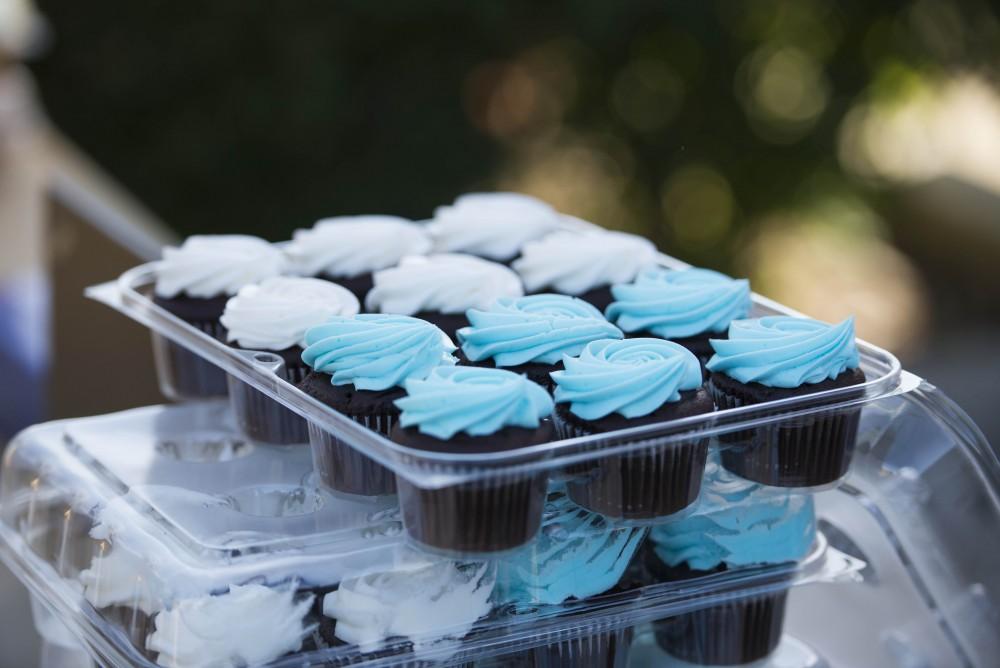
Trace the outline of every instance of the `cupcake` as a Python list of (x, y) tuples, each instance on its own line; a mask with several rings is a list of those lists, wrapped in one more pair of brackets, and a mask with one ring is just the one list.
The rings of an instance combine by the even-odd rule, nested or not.
[(453, 204), (437, 208), (429, 225), (434, 241), (435, 250), (439, 252), (461, 252), (508, 264), (519, 255), (524, 244), (557, 229), (560, 223), (560, 215), (549, 205), (533, 197), (515, 193), (473, 193), (460, 196)]
[(657, 268), (643, 271), (633, 282), (614, 285), (611, 289), (614, 300), (606, 310), (607, 317), (629, 335), (643, 337), (653, 336), (671, 340), (682, 345), (696, 355), (704, 364), (713, 353), (709, 338), (723, 338), (731, 321), (744, 318), (749, 314), (751, 303), (749, 280), (733, 279), (715, 271), (693, 268), (681, 270), (669, 270)]
[[(557, 488), (548, 495), (539, 537), (513, 556), (497, 561), (497, 599), (501, 604), (512, 606), (516, 613), (532, 614), (540, 606), (556, 606), (572, 599), (583, 600), (616, 588), (646, 534), (645, 529), (610, 526), (606, 519), (579, 507), (569, 499), (563, 489)], [(631, 629), (616, 629), (565, 640), (505, 657), (512, 665), (541, 666), (623, 666), (631, 639)]]
[[(567, 438), (608, 432), (713, 412), (712, 399), (702, 387), (702, 372), (697, 358), (681, 345), (660, 339), (635, 338), (618, 341), (605, 339), (588, 344), (579, 357), (564, 358), (565, 370), (554, 372), (557, 427), (562, 437)], [(572, 467), (570, 472), (578, 476), (568, 483), (569, 496), (583, 507), (613, 518), (632, 520), (648, 519), (669, 515), (690, 505), (697, 496), (707, 453), (707, 439), (697, 438), (690, 441), (669, 444), (601, 458)], [(628, 439), (604, 443), (608, 446), (627, 443)]]
[(574, 356), (579, 354), (587, 343), (600, 339), (623, 339), (622, 332), (606, 320), (596, 308), (581, 300), (563, 295), (540, 294), (518, 298), (499, 298), (486, 309), (471, 309), (465, 314), (471, 325), (457, 331), (463, 356), (474, 365), (502, 368), (525, 375), (531, 380), (550, 390), (554, 387), (549, 372), (561, 369), (563, 356)]
[(523, 296), (523, 288), (516, 274), (505, 266), (468, 255), (456, 254), (438, 254), (425, 257), (408, 257), (397, 266), (377, 272), (374, 277), (374, 287), (364, 299), (367, 311), (412, 316), (426, 320), (441, 328), (454, 341), (457, 330), (470, 324), (464, 313), (470, 308), (486, 308), (497, 298)]
[(257, 584), (231, 586), (226, 594), (179, 600), (171, 609), (160, 612), (154, 619), (155, 629), (146, 642), (147, 649), (158, 654), (157, 663), (163, 666), (207, 667), (216, 666), (250, 666), (262, 665), (301, 649), (303, 640), (311, 631), (304, 620), (312, 605), (312, 596), (298, 597), (293, 589), (277, 590)]
[[(157, 275), (153, 297), (155, 304), (208, 335), (220, 340), (224, 340), (224, 330), (219, 320), (229, 299), (242, 287), (281, 274), (285, 266), (281, 251), (273, 245), (256, 237), (240, 235), (189, 236), (180, 247), (166, 247), (156, 269)], [(159, 367), (166, 372), (171, 394), (176, 398), (195, 398), (209, 396), (222, 396), (226, 394), (226, 375), (221, 369), (186, 348), (166, 339), (155, 339)]]
[[(390, 434), (399, 413), (394, 401), (404, 396), (403, 384), (409, 379), (425, 379), (438, 365), (455, 365), (454, 345), (438, 328), (425, 321), (405, 316), (377, 314), (362, 314), (354, 317), (336, 317), (307, 331), (302, 359), (312, 370), (298, 386), (304, 392), (347, 416), (384, 435)], [(309, 434), (318, 476), (322, 482), (335, 491), (370, 496), (394, 493), (395, 477), (391, 472), (328, 432), (310, 423)]]
[(489, 614), (493, 608), (490, 600), (495, 584), (495, 568), (485, 563), (467, 563), (435, 558), (408, 551), (392, 568), (380, 568), (345, 578), (336, 590), (326, 595), (323, 602), (323, 615), (335, 621), (331, 637), (325, 639), (331, 644), (345, 643), (357, 646), (361, 652), (372, 653), (384, 649), (392, 640), (405, 640), (411, 644), (417, 661), (429, 650), (440, 644), (460, 639), (468, 633), (477, 620)]
[(524, 245), (521, 257), (512, 264), (513, 269), (519, 274), (528, 293), (552, 292), (578, 297), (590, 303), (603, 312), (612, 300), (611, 285), (632, 281), (642, 270), (655, 266), (657, 261), (657, 251), (652, 243), (642, 237), (621, 232), (592, 229), (583, 231), (558, 231)]
[[(302, 381), (309, 369), (302, 360), (304, 336), (307, 330), (336, 316), (352, 316), (358, 313), (359, 303), (352, 293), (336, 284), (313, 278), (273, 277), (256, 284), (245, 286), (227, 303), (219, 322), (225, 327), (227, 340), (236, 347), (256, 351), (269, 351), (279, 356), (284, 364), (279, 373), (286, 381), (295, 384)], [(241, 381), (235, 381), (230, 393), (230, 400), (238, 425), (246, 436), (255, 441), (277, 444), (305, 443), (308, 439), (305, 419)]]
[(425, 254), (431, 250), (431, 239), (425, 226), (396, 216), (379, 215), (333, 217), (320, 220), (310, 229), (296, 230), (285, 251), (291, 271), (299, 275), (315, 277), (336, 282), (349, 290), (360, 300), (372, 289), (374, 272), (397, 265), (404, 256)]
[[(769, 316), (764, 318), (734, 321), (730, 326), (727, 340), (711, 340), (715, 354), (706, 365), (709, 372), (708, 388), (720, 410), (774, 401), (861, 385), (865, 382), (855, 341), (853, 317), (834, 326), (812, 319), (784, 316)], [(861, 410), (855, 406), (828, 410), (765, 424), (759, 427), (720, 435), (723, 465), (736, 474), (763, 484), (785, 487), (809, 487), (832, 482), (845, 475), (853, 453)], [(859, 387), (856, 391), (821, 404), (861, 397), (864, 391)]]
[[(735, 569), (798, 562), (808, 555), (816, 535), (814, 506), (811, 496), (767, 488), (733, 476), (712, 460), (706, 468), (705, 484), (700, 499), (689, 515), (651, 529), (645, 561), (651, 582), (677, 581), (704, 577)], [(744, 664), (761, 659), (775, 649), (781, 639), (789, 573), (775, 574), (771, 591), (750, 595), (731, 593), (724, 602), (655, 622), (656, 641), (668, 652), (686, 661), (708, 665)]]
[[(413, 378), (406, 381), (406, 396), (395, 401), (402, 413), (391, 434), (392, 440), (409, 448), (446, 453), (488, 453), (521, 448), (552, 441), (552, 424), (546, 418), (552, 413), (552, 399), (543, 388), (520, 375), (505, 370), (468, 367), (438, 367), (424, 380)], [(405, 528), (410, 538), (422, 545), (442, 551), (464, 555), (490, 554), (519, 547), (533, 538), (540, 526), (547, 477), (545, 472), (518, 472), (497, 474), (481, 480), (435, 489), (420, 488), (401, 476), (397, 480)]]

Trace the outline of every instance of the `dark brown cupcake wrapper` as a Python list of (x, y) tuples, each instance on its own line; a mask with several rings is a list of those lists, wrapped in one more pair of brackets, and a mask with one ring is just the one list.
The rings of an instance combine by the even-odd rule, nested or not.
[(515, 473), (479, 481), (435, 489), (421, 489), (400, 476), (397, 480), (404, 525), (409, 537), (423, 546), (447, 553), (466, 557), (507, 551), (522, 546), (534, 538), (540, 528), (548, 478), (545, 473)]
[[(308, 434), (313, 454), (314, 468), (321, 483), (335, 492), (364, 496), (380, 496), (396, 494), (396, 478), (393, 472), (335, 436), (309, 422)], [(387, 436), (397, 417), (392, 414), (373, 415), (349, 415), (352, 419), (377, 432)]]
[[(162, 336), (162, 350), (169, 375), (168, 382), (174, 393), (178, 399), (214, 397), (224, 397), (227, 393), (227, 374), (219, 367), (184, 347)], [(225, 338), (225, 328), (216, 320), (209, 321), (187, 321), (190, 325), (220, 341)]]
[[(277, 445), (295, 445), (309, 442), (308, 425), (305, 419), (276, 401), (242, 381), (231, 377), (229, 387), (230, 405), (238, 426), (245, 437), (256, 442)], [(294, 384), (299, 383), (308, 371), (306, 366), (285, 367), (281, 375), (287, 381)]]
[[(668, 516), (683, 510), (695, 502), (699, 494), (708, 452), (708, 438), (701, 438), (688, 442), (652, 447), (619, 455), (604, 457), (566, 468), (573, 477), (567, 483), (568, 494), (573, 501), (585, 508), (611, 518), (625, 520), (645, 520)], [(562, 439), (590, 435), (589, 431), (557, 418), (555, 422), (557, 433)]]
[[(792, 488), (824, 485), (838, 480), (846, 474), (852, 459), (861, 412), (860, 407), (834, 409), (774, 422), (754, 428), (719, 435), (721, 464), (731, 472), (743, 478), (769, 486)], [(757, 403), (748, 396), (742, 396), (731, 390), (723, 391), (709, 381), (707, 387), (719, 409), (723, 410)]]
[(529, 668), (575, 668), (581, 666), (596, 668), (624, 668), (628, 663), (628, 656), (634, 634), (632, 627), (628, 627), (560, 641), (519, 653), (504, 656), (502, 665)]
[(735, 665), (749, 663), (764, 658), (777, 647), (781, 639), (787, 598), (787, 589), (723, 602), (706, 608), (674, 616), (654, 623), (655, 636), (659, 646), (670, 654), (685, 661), (703, 665)]

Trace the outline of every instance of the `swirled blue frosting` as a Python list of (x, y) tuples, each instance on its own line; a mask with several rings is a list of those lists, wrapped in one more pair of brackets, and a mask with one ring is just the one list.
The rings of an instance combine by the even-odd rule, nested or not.
[(513, 299), (499, 298), (486, 310), (470, 309), (466, 314), (471, 326), (460, 329), (457, 333), (463, 351), (472, 362), (491, 358), (498, 367), (507, 367), (533, 362), (556, 364), (565, 355), (578, 355), (587, 343), (600, 339), (622, 339), (624, 334), (617, 327), (607, 321), (598, 309), (581, 299), (557, 294), (540, 294)]
[(731, 321), (746, 317), (751, 307), (749, 280), (735, 279), (711, 270), (692, 268), (683, 270), (650, 269), (642, 273), (631, 283), (614, 285), (611, 289), (614, 300), (606, 310), (607, 318), (627, 332), (649, 332), (668, 339), (686, 338), (709, 332), (717, 333), (725, 331)]
[(564, 357), (565, 371), (554, 371), (551, 375), (557, 386), (554, 397), (557, 403), (570, 403), (570, 411), (579, 417), (588, 420), (595, 420), (616, 412), (629, 419), (650, 414), (667, 402), (680, 400), (680, 391), (698, 389), (703, 382), (699, 360), (683, 346), (663, 339), (635, 338), (620, 341), (610, 340), (595, 341), (586, 346), (579, 357)]
[(811, 495), (794, 493), (745, 481), (729, 473), (716, 461), (710, 460), (707, 466), (701, 494), (692, 511), (680, 519), (654, 527), (649, 534), (657, 556), (672, 567), (684, 564), (695, 570), (711, 570), (722, 564), (731, 567), (782, 563), (800, 560), (808, 554), (816, 534), (814, 505)]
[(303, 362), (317, 371), (330, 374), (334, 385), (352, 384), (359, 390), (382, 390), (403, 385), (407, 379), (427, 377), (431, 370), (442, 365), (454, 365), (457, 361), (451, 354), (456, 348), (447, 336), (437, 327), (423, 320), (406, 316), (378, 314), (363, 314), (350, 317), (335, 317), (324, 323), (308, 329), (304, 337), (305, 348), (302, 354)]
[(645, 529), (625, 527), (610, 527), (604, 517), (581, 508), (568, 499), (564, 491), (558, 490), (550, 494), (546, 503), (541, 532), (535, 540), (514, 556), (498, 562), (497, 591), (501, 603), (511, 603), (518, 608), (558, 604), (571, 598), (582, 599), (602, 593), (612, 588), (620, 579), (645, 535)]
[(509, 426), (529, 428), (538, 428), (541, 419), (551, 414), (553, 407), (553, 400), (543, 388), (521, 375), (506, 370), (471, 367), (440, 367), (433, 370), (426, 379), (411, 378), (404, 383), (408, 396), (394, 401), (401, 411), (400, 424), (404, 427), (416, 426), (419, 432), (441, 439), (448, 439), (461, 431), (473, 436), (489, 435)]
[(793, 388), (834, 378), (847, 369), (859, 367), (859, 355), (856, 347), (853, 316), (835, 325), (806, 318), (783, 316), (769, 316), (760, 318), (734, 321), (729, 327), (729, 339), (709, 341), (716, 352), (706, 365), (710, 371), (721, 372), (742, 383), (756, 382), (770, 387)]

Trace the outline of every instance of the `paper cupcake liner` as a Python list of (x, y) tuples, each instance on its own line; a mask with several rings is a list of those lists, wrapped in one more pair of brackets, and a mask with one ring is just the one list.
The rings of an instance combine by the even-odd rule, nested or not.
[(515, 473), (494, 478), (436, 489), (424, 489), (416, 486), (401, 477), (397, 479), (404, 526), (410, 538), (422, 545), (454, 556), (475, 557), (514, 549), (530, 541), (540, 529), (548, 476), (544, 473)]
[[(333, 491), (348, 494), (364, 496), (380, 496), (396, 494), (396, 478), (393, 472), (321, 428), (309, 422), (308, 435), (313, 454), (314, 468), (321, 483)], [(390, 414), (378, 415), (354, 415), (348, 416), (368, 428), (387, 436), (395, 421), (395, 416)]]
[[(304, 444), (309, 441), (307, 420), (240, 380), (231, 377), (229, 387), (230, 405), (237, 423), (244, 436), (256, 442), (275, 445), (293, 445)], [(309, 370), (304, 366), (286, 367), (282, 375), (284, 379), (293, 384), (300, 383)]]
[[(737, 476), (769, 486), (794, 488), (824, 485), (838, 480), (846, 474), (853, 456), (861, 409), (857, 408), (836, 409), (767, 424), (756, 428), (720, 435), (722, 465)], [(720, 411), (755, 403), (751, 397), (721, 390), (709, 382), (707, 387)]]
[[(167, 374), (165, 379), (174, 398), (181, 400), (210, 397), (224, 397), (227, 393), (227, 374), (220, 368), (186, 348), (161, 336), (159, 343), (162, 356), (161, 372)], [(225, 330), (217, 320), (208, 321), (186, 321), (193, 327), (219, 340), (224, 340)]]
[[(648, 448), (624, 454), (605, 457), (570, 467), (566, 471), (574, 476), (567, 484), (568, 495), (576, 504), (610, 518), (625, 520), (645, 520), (671, 515), (691, 505), (698, 497), (708, 452), (708, 439), (703, 438), (687, 442)], [(589, 431), (557, 418), (555, 422), (557, 432), (562, 439), (590, 435)]]
[(148, 638), (155, 630), (155, 625), (152, 617), (135, 607), (122, 605), (117, 605), (101, 609), (99, 613), (106, 621), (121, 630), (126, 636), (133, 647), (151, 661), (155, 661), (156, 653), (146, 649), (146, 642)]
[(772, 652), (780, 642), (787, 599), (787, 589), (779, 592), (756, 595), (751, 597), (729, 601), (655, 622), (654, 629), (658, 645), (668, 653), (687, 662), (705, 665), (738, 665), (760, 660)]
[(576, 668), (582, 666), (597, 668), (624, 668), (628, 663), (628, 656), (633, 637), (633, 627), (608, 631), (561, 641), (513, 655), (504, 656), (502, 665), (529, 668)]

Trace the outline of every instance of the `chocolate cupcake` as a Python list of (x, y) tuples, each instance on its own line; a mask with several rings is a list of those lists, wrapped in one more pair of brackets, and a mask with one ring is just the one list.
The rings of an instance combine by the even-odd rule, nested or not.
[(334, 281), (351, 291), (361, 301), (373, 286), (373, 272), (397, 265), (404, 256), (425, 254), (431, 250), (431, 239), (425, 226), (397, 216), (381, 215), (362, 215), (333, 217), (320, 220), (311, 229), (295, 230), (292, 241), (284, 248), (292, 273)]
[(603, 312), (612, 300), (611, 285), (632, 281), (642, 270), (656, 266), (658, 252), (652, 243), (637, 235), (595, 228), (582, 231), (558, 231), (524, 245), (521, 257), (512, 264), (512, 268), (519, 274), (529, 294), (550, 292), (579, 297)]
[[(702, 494), (691, 513), (677, 520), (652, 528), (643, 556), (650, 583), (671, 582), (707, 577), (735, 569), (797, 562), (807, 557), (816, 535), (814, 506), (811, 496), (766, 488), (729, 474), (715, 461), (709, 461)], [(775, 649), (781, 637), (790, 573), (786, 571), (768, 576), (766, 587), (753, 594), (729, 593), (724, 601), (659, 621), (654, 624), (657, 642), (665, 651), (686, 661), (706, 665), (729, 665), (749, 663), (763, 658)]]
[[(646, 535), (646, 529), (611, 526), (605, 518), (578, 506), (569, 499), (560, 485), (548, 494), (539, 536), (516, 554), (497, 561), (497, 602), (514, 607), (514, 614), (533, 614), (540, 606), (556, 606), (572, 599), (583, 600), (615, 589)], [(627, 654), (632, 635), (621, 628), (562, 641), (506, 656), (512, 665), (541, 666), (619, 666)]]
[[(324, 638), (330, 645), (343, 644), (355, 645), (364, 654), (376, 654), (397, 641), (408, 641), (418, 662), (424, 649), (448, 639), (457, 640), (467, 635), (477, 621), (492, 611), (491, 597), (495, 584), (495, 568), (488, 563), (454, 561), (433, 557), (407, 549), (392, 566), (379, 566), (344, 578), (337, 589), (324, 597), (322, 609), (324, 616), (335, 621), (331, 635)], [(329, 634), (329, 627), (321, 626)]]
[(508, 264), (519, 255), (524, 244), (557, 229), (560, 223), (560, 216), (552, 207), (538, 199), (524, 194), (499, 192), (495, 193), (473, 193), (460, 196), (452, 205), (438, 207), (429, 225), (436, 252), (459, 252), (474, 255), (504, 264)]
[(641, 337), (655, 336), (679, 343), (696, 355), (704, 365), (714, 352), (709, 343), (710, 338), (724, 338), (730, 322), (748, 316), (751, 306), (749, 280), (733, 279), (715, 271), (694, 268), (679, 270), (656, 268), (644, 271), (632, 282), (614, 285), (611, 289), (614, 300), (606, 310), (607, 317), (629, 335)]
[[(334, 317), (324, 324), (310, 328), (306, 333), (302, 359), (312, 370), (299, 385), (304, 392), (360, 423), (384, 435), (390, 435), (399, 413), (394, 401), (404, 396), (402, 387), (407, 380), (426, 378), (438, 365), (455, 365), (454, 346), (441, 330), (427, 322), (412, 317), (378, 314), (363, 314), (353, 317)], [(324, 484), (335, 491), (369, 496), (395, 493), (395, 478), (392, 472), (342, 441), (336, 436), (310, 423), (309, 432), (317, 474)]]
[(456, 340), (456, 331), (469, 324), (465, 314), (468, 309), (488, 307), (495, 299), (503, 297), (517, 298), (523, 295), (523, 288), (516, 274), (501, 264), (462, 254), (437, 254), (424, 257), (407, 257), (396, 267), (376, 272), (374, 276), (374, 287), (364, 299), (367, 311), (412, 316), (426, 320), (441, 328), (452, 340)]
[[(605, 340), (589, 343), (578, 358), (565, 357), (565, 370), (551, 374), (556, 384), (557, 426), (562, 437), (569, 438), (613, 431), (713, 412), (712, 399), (702, 387), (702, 372), (697, 358), (681, 345), (660, 339), (635, 338), (619, 341)], [(569, 471), (577, 476), (568, 483), (569, 497), (585, 508), (616, 519), (643, 520), (670, 515), (690, 505), (697, 496), (707, 453), (707, 438), (695, 438), (689, 441), (655, 446), (632, 452), (600, 458), (574, 466)], [(612, 437), (603, 445), (607, 447), (627, 443), (628, 439), (617, 441)]]
[(579, 355), (587, 343), (600, 339), (619, 339), (624, 337), (619, 329), (610, 323), (591, 305), (581, 300), (563, 295), (541, 294), (518, 298), (499, 298), (486, 309), (470, 309), (466, 314), (471, 326), (459, 329), (458, 334), (463, 356), (472, 365), (502, 368), (525, 375), (531, 380), (551, 391), (554, 386), (549, 372), (562, 369), (562, 357)]
[[(407, 396), (395, 402), (401, 410), (400, 420), (390, 435), (395, 442), (414, 449), (451, 453), (484, 453), (518, 449), (551, 441), (553, 435), (551, 422), (545, 419), (552, 413), (552, 399), (544, 389), (520, 375), (499, 369), (464, 367), (438, 367), (424, 381), (412, 378), (406, 382)], [(518, 547), (533, 539), (540, 525), (547, 478), (545, 472), (526, 471), (497, 474), (481, 480), (435, 489), (420, 488), (400, 475), (397, 479), (405, 529), (410, 537), (421, 545), (464, 556), (494, 553)]]
[[(710, 373), (708, 387), (720, 410), (758, 404), (860, 385), (865, 382), (854, 337), (854, 321), (852, 317), (834, 326), (810, 319), (784, 316), (769, 316), (764, 318), (734, 321), (730, 326), (728, 340), (711, 340), (715, 354), (706, 365)], [(809, 487), (833, 482), (845, 475), (853, 455), (861, 409), (857, 405), (818, 411), (752, 428), (720, 435), (723, 465), (736, 474), (763, 484), (784, 487)], [(863, 389), (858, 386), (857, 391), (839, 395), (834, 400), (818, 398), (812, 405), (846, 401), (863, 396)]]
[[(273, 245), (256, 237), (241, 235), (201, 235), (189, 237), (180, 247), (166, 247), (156, 268), (157, 276), (153, 297), (154, 303), (208, 335), (224, 341), (224, 329), (219, 320), (229, 299), (242, 287), (281, 274), (285, 266), (281, 251)], [(173, 397), (181, 399), (226, 395), (226, 375), (222, 370), (186, 348), (166, 339), (154, 337), (160, 369), (168, 374), (165, 380)]]
[[(333, 283), (311, 278), (273, 277), (256, 284), (242, 287), (237, 295), (229, 300), (219, 321), (227, 330), (226, 339), (240, 349), (272, 352), (283, 360), (283, 366), (278, 372), (283, 379), (293, 384), (301, 383), (309, 369), (302, 360), (302, 344), (307, 330), (336, 316), (352, 316), (358, 314), (359, 302), (349, 291)], [(254, 441), (272, 444), (294, 444), (308, 442), (307, 423), (301, 417), (242, 381), (230, 378), (230, 401), (237, 423), (244, 435)]]

